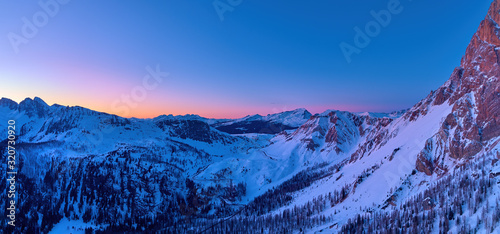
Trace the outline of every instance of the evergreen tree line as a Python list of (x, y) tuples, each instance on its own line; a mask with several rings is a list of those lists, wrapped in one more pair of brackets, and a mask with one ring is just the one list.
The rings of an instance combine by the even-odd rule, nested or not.
[[(489, 153), (459, 166), (450, 174), (437, 181), (424, 191), (415, 196), (409, 198), (398, 207), (393, 207), (388, 211), (383, 210), (370, 214), (359, 214), (354, 218), (349, 220), (341, 229), (341, 233), (431, 233), (437, 230), (441, 233), (447, 233), (454, 227), (456, 233), (476, 233), (481, 229), (491, 234), (499, 224), (500, 218), (500, 194), (494, 194), (493, 187), (498, 185), (499, 179), (488, 172), (488, 168), (499, 160), (493, 159), (493, 154)], [(477, 218), (469, 218), (473, 216)]]

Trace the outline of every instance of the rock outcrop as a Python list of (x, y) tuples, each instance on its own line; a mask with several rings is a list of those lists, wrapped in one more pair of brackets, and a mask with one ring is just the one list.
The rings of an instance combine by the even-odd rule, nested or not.
[(499, 81), (500, 73), (500, 56), (498, 51), (500, 47), (499, 25), (500, 21), (500, 0), (495, 0), (491, 5), (487, 15), (472, 38), (461, 61), (461, 66), (456, 68), (447, 82), (436, 91), (432, 93), (404, 116), (411, 121), (415, 120), (433, 106), (447, 104), (453, 107), (443, 122), (438, 133), (434, 136), (432, 140), (442, 145), (441, 149), (428, 153), (427, 157), (418, 156), (416, 164), (418, 170), (427, 174), (432, 174), (433, 164), (429, 161), (432, 157), (436, 160), (448, 156), (454, 159), (467, 159), (486, 149), (489, 141), (500, 136), (500, 85)]

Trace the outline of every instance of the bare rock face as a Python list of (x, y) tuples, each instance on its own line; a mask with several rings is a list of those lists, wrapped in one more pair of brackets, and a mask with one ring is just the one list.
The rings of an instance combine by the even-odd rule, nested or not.
[(431, 210), (436, 206), (434, 201), (429, 197), (425, 198), (422, 202), (422, 204), (421, 204), (424, 210)]
[[(443, 113), (439, 128), (427, 141), (417, 156), (416, 163), (416, 169), (428, 175), (446, 173), (449, 169), (444, 162), (446, 158), (456, 160), (466, 159), (474, 156), (481, 152), (491, 149), (491, 141), (500, 136), (500, 0), (494, 0), (485, 18), (472, 38), (459, 67), (455, 68), (447, 82), (435, 91), (431, 91), (428, 96), (408, 110), (399, 118), (394, 127), (389, 126), (394, 120), (390, 118), (375, 118), (338, 112), (333, 112), (320, 116), (314, 116), (305, 124), (289, 136), (290, 139), (304, 136), (315, 136), (315, 138), (303, 138), (308, 149), (316, 149), (320, 146), (321, 150), (334, 149), (338, 153), (347, 153), (355, 143), (355, 151), (351, 153), (349, 162), (355, 162), (386, 145), (391, 139), (399, 134), (398, 126), (411, 124), (434, 111), (448, 111)], [(360, 138), (362, 142), (357, 143)]]
[(435, 167), (435, 166), (432, 160), (432, 152), (434, 148), (433, 143), (433, 142), (430, 138), (426, 143), (426, 144), (423, 150), (418, 154), (416, 164), (416, 169), (421, 172), (423, 172), (427, 175), (432, 175), (434, 171)]
[[(366, 136), (371, 139), (373, 138), (373, 144), (380, 145), (388, 140), (385, 136), (388, 132), (384, 128), (394, 121), (393, 117), (372, 115), (368, 114), (358, 114), (342, 111), (331, 111), (320, 114), (317, 114), (311, 117), (307, 122), (302, 125), (295, 131), (286, 136), (286, 141), (296, 140), (300, 141), (303, 147), (311, 151), (319, 150), (322, 151), (334, 152), (338, 155), (344, 153), (348, 153), (359, 139)], [(399, 112), (394, 114), (399, 117), (402, 113)], [(384, 132), (384, 134), (378, 134), (378, 132)]]
[(412, 121), (425, 114), (430, 106), (447, 104), (452, 106), (452, 111), (443, 121), (439, 131), (433, 139), (438, 142), (443, 146), (434, 152), (431, 157), (423, 157), (428, 145), (423, 149), (416, 162), (417, 169), (428, 174), (432, 174), (433, 165), (431, 165), (432, 160), (446, 156), (456, 159), (462, 159), (471, 157), (482, 151), (490, 140), (500, 136), (500, 84), (499, 80), (500, 76), (500, 26), (500, 0), (494, 0), (487, 14), (474, 35), (461, 62), (461, 66), (456, 68), (447, 82), (436, 91), (431, 93), (428, 97), (420, 102), (405, 115), (406, 120)]
[(481, 141), (487, 141), (500, 135), (500, 84), (498, 80), (500, 76), (500, 59), (498, 50), (500, 49), (500, 30), (499, 26), (500, 20), (500, 1), (496, 0), (492, 4), (485, 19), (481, 23), (477, 32), (473, 37), (464, 57), (462, 58), (463, 76), (461, 87), (455, 95), (450, 101), (460, 98), (469, 93), (472, 94), (477, 110), (476, 124), (481, 130)]
[(371, 151), (385, 145), (390, 138), (389, 133), (390, 132), (386, 129), (383, 130), (377, 129), (369, 133), (367, 138), (369, 139), (359, 146), (355, 152), (351, 155), (349, 162), (354, 162), (366, 156), (370, 155)]
[(437, 90), (436, 92), (436, 96), (434, 100), (433, 105), (440, 105), (447, 101), (452, 95), (455, 90), (460, 83), (463, 73), (463, 68), (461, 67), (457, 67), (453, 72), (448, 82)]

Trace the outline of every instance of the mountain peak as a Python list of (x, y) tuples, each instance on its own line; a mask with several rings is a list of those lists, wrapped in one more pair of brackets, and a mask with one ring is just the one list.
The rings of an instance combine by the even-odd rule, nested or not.
[(480, 25), (467, 48), (465, 56), (462, 58), (461, 67), (466, 68), (473, 67), (481, 63), (488, 66), (488, 68), (492, 68), (492, 65), (497, 63), (497, 50), (500, 45), (499, 31), (500, 31), (499, 25), (500, 19), (500, 0), (495, 0), (491, 5), (487, 15)]
[(49, 105), (44, 101), (40, 98), (38, 97), (34, 97), (34, 99), (28, 98), (26, 98), (18, 104), (29, 105), (35, 105), (44, 106), (48, 107)]
[(12, 110), (15, 109), (17, 109), (18, 103), (10, 99), (4, 97), (0, 99), (0, 106), (7, 107)]
[(292, 110), (289, 112), (296, 113), (310, 113), (310, 112), (306, 110), (308, 109), (303, 108), (298, 108), (294, 110)]
[[(500, 76), (500, 28), (498, 23), (500, 22), (500, 0), (495, 0), (491, 5), (487, 15), (480, 25), (476, 33), (473, 37), (467, 49), (461, 65), (463, 69), (458, 89), (451, 101), (455, 103), (455, 110), (461, 109), (457, 102), (460, 98), (469, 100), (476, 105), (479, 112), (477, 118), (476, 124), (481, 130), (481, 136), (482, 140), (487, 140), (500, 134), (500, 83), (498, 79)], [(470, 98), (466, 96), (469, 94)]]
[(494, 1), (493, 1), (491, 5), (486, 18), (488, 18), (488, 17), (494, 21), (495, 21), (497, 25), (500, 23), (500, 1), (496, 0)]
[[(430, 93), (428, 97), (418, 103), (403, 116), (411, 121), (417, 121), (420, 117), (428, 114), (432, 106), (449, 105), (452, 110), (445, 117), (436, 139), (432, 139), (428, 142), (436, 142), (440, 145), (447, 145), (444, 150), (434, 152), (436, 162), (440, 156), (448, 155), (453, 158), (467, 158), (474, 155), (483, 150), (490, 140), (500, 136), (500, 83), (498, 79), (500, 75), (500, 29), (499, 25), (500, 19), (500, 0), (494, 0), (486, 16), (481, 22), (478, 28), (466, 50), (461, 62), (461, 66), (455, 69), (447, 82), (436, 91)], [(425, 157), (421, 157), (419, 165), (425, 165)], [(420, 154), (425, 155), (431, 154), (424, 150)]]
[(46, 107), (50, 106), (44, 101), (42, 99), (38, 97), (34, 97), (33, 101), (38, 104), (44, 106), (48, 106)]
[(31, 116), (36, 115), (39, 117), (45, 116), (47, 113), (49, 109), (49, 105), (42, 100), (41, 98), (37, 97), (33, 98), (35, 99), (27, 98), (25, 99), (19, 103), (19, 111), (26, 111), (26, 114), (31, 117)]

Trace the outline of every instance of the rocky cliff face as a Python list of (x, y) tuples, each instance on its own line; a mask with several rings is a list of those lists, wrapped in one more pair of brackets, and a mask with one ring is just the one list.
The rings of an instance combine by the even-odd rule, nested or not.
[[(500, 135), (500, 85), (499, 81), (500, 73), (500, 59), (499, 55), (500, 43), (499, 29), (500, 17), (500, 1), (495, 0), (491, 5), (487, 15), (474, 35), (461, 62), (461, 66), (456, 68), (447, 82), (436, 91), (431, 94), (404, 117), (412, 121), (420, 115), (426, 113), (427, 109), (433, 106), (447, 104), (453, 107), (451, 112), (446, 116), (438, 133), (433, 137), (432, 144), (425, 146), (417, 160), (417, 169), (428, 174), (438, 165), (429, 161), (430, 154), (437, 162), (447, 155), (454, 159), (466, 159), (475, 155), (483, 150), (487, 151), (499, 142), (490, 142)], [(421, 155), (428, 155), (427, 159)]]
[[(379, 122), (366, 133), (366, 140), (360, 142), (350, 158), (351, 163), (371, 154), (380, 149), (392, 140), (402, 142), (400, 131), (408, 126), (415, 125), (422, 126), (435, 124), (435, 120), (431, 123), (416, 123), (427, 118), (430, 113), (434, 111), (433, 118), (441, 118), (438, 129), (426, 134), (428, 138), (416, 140), (411, 138), (403, 140), (407, 142), (417, 141), (421, 152), (411, 152), (411, 157), (416, 157), (416, 169), (429, 175), (446, 172), (448, 168), (445, 164), (445, 159), (456, 160), (468, 159), (483, 151), (488, 152), (499, 143), (497, 139), (500, 135), (500, 53), (500, 0), (495, 0), (491, 5), (487, 15), (480, 25), (469, 45), (459, 67), (455, 68), (447, 82), (411, 108), (400, 118), (395, 121)], [(434, 112), (440, 112), (437, 116)]]
[[(321, 213), (335, 216), (334, 225), (329, 225), (329, 229), (365, 217), (373, 219), (368, 213), (381, 212), (377, 217), (396, 217), (384, 211), (390, 204), (403, 213), (399, 217), (412, 217), (419, 208), (432, 211), (449, 221), (450, 204), (443, 202), (445, 198), (456, 203), (454, 207), (465, 210), (464, 200), (480, 197), (477, 188), (484, 190), (482, 196), (499, 194), (497, 190), (483, 188), (496, 184), (500, 174), (500, 92), (499, 84), (500, 62), (498, 51), (500, 47), (500, 0), (495, 0), (467, 49), (460, 66), (455, 69), (447, 82), (407, 111), (390, 114), (356, 113), (329, 111), (314, 115), (303, 109), (263, 116), (255, 115), (236, 120), (211, 120), (196, 116), (161, 116), (151, 120), (127, 119), (78, 107), (49, 106), (39, 98), (23, 100), (20, 104), (5, 98), (0, 99), (0, 128), (14, 112), (19, 133), (17, 149), (19, 153), (19, 182), (22, 186), (20, 213), (27, 233), (46, 232), (63, 217), (99, 225), (113, 223), (108, 230), (117, 232), (150, 230), (180, 233), (189, 228), (210, 226), (212, 221), (222, 219), (254, 225), (257, 218), (285, 217), (280, 225), (289, 228), (291, 217), (306, 218)], [(232, 220), (226, 218), (240, 210), (244, 202), (251, 202), (252, 211), (247, 211)], [(441, 222), (426, 213), (421, 214), (429, 220), (425, 227)], [(0, 185), (0, 199), (6, 199), (6, 183)], [(286, 206), (295, 212), (301, 209), (307, 212), (296, 215), (285, 210)], [(246, 137), (227, 134), (253, 133)], [(467, 194), (452, 199), (448, 194)], [(483, 203), (473, 201), (474, 206), (481, 207)], [(408, 201), (420, 205), (403, 205)], [(457, 193), (462, 188), (474, 189)], [(476, 213), (465, 209), (466, 214)], [(5, 149), (5, 139), (0, 144)], [(6, 180), (5, 172), (0, 179)], [(242, 182), (234, 186), (233, 181)]]
[(370, 136), (381, 128), (386, 126), (402, 113), (387, 114), (385, 115), (365, 113), (353, 113), (341, 111), (327, 111), (323, 113), (311, 116), (309, 120), (292, 133), (286, 136), (286, 141), (291, 141), (295, 140), (302, 143), (308, 151), (333, 152), (337, 155), (345, 154), (356, 149), (359, 142)]

